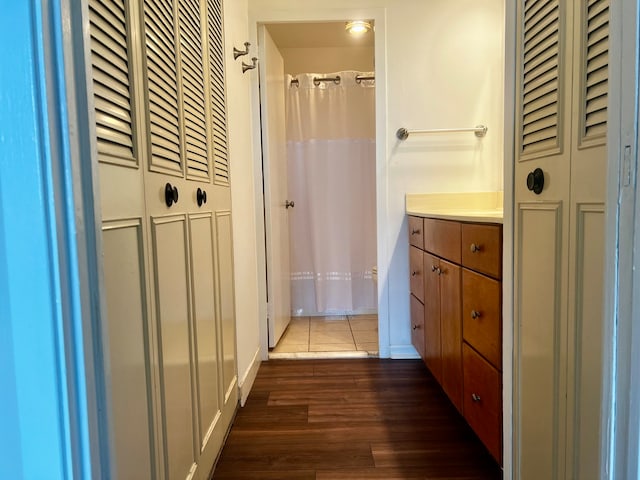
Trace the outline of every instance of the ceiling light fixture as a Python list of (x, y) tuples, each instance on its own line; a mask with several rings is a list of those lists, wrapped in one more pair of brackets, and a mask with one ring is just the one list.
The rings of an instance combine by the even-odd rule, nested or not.
[(346, 28), (345, 26), (347, 32), (353, 35), (360, 35), (366, 33), (372, 29), (371, 23), (361, 20), (351, 21), (346, 23)]

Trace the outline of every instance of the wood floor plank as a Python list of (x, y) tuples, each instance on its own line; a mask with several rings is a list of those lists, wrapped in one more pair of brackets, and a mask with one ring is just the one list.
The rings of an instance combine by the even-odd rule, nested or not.
[(433, 479), (480, 480), (499, 480), (502, 472), (461, 417), (421, 362), (411, 360), (347, 359), (333, 360), (270, 361), (262, 364), (245, 407), (239, 410), (213, 475), (215, 480), (272, 480), (352, 480), (372, 479), (399, 480)]

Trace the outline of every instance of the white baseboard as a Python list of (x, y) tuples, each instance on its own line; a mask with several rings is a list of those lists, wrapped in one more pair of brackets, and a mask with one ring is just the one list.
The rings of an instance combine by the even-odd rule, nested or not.
[(239, 383), (240, 403), (242, 407), (244, 406), (248, 397), (256, 377), (261, 363), (260, 349), (258, 349), (255, 354), (249, 366), (240, 379)]
[(390, 345), (390, 358), (395, 359), (419, 359), (420, 357), (418, 353), (412, 345)]

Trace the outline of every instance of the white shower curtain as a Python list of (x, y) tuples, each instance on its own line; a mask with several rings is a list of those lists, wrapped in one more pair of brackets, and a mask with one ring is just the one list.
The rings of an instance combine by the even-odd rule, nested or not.
[[(370, 271), (376, 264), (375, 123), (375, 106), (374, 81), (368, 80), (356, 81), (356, 75), (373, 76), (371, 72), (349, 72), (329, 74), (297, 74), (298, 85), (292, 85), (288, 77), (287, 114), (288, 181), (289, 197), (295, 201), (295, 207), (289, 210), (291, 257), (291, 292), (292, 314), (297, 315), (368, 313), (377, 311), (377, 293)], [(314, 83), (314, 77), (331, 77), (340, 76), (339, 84), (331, 82)]]

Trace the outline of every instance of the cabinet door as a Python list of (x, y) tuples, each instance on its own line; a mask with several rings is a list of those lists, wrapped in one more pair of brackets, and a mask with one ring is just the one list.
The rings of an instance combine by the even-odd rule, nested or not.
[(424, 359), (427, 366), (438, 382), (442, 383), (441, 338), (441, 326), (440, 319), (441, 301), (440, 282), (438, 274), (440, 266), (440, 262), (439, 258), (424, 252), (424, 266), (423, 271), (425, 272), (424, 285), (425, 289), (424, 294)]
[(461, 267), (445, 261), (440, 260), (440, 271), (438, 276), (440, 281), (440, 309), (442, 361), (442, 387), (458, 410), (462, 413), (462, 336), (461, 313)]
[(425, 343), (424, 320), (424, 306), (414, 295), (410, 295), (411, 326), (412, 330), (411, 333), (412, 343), (421, 357), (421, 358), (425, 359)]

